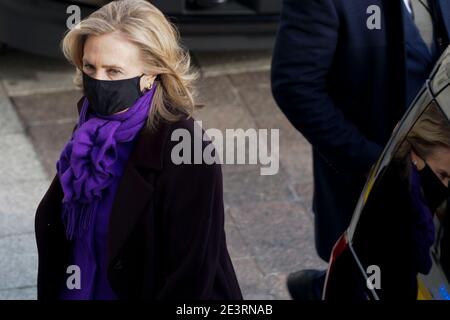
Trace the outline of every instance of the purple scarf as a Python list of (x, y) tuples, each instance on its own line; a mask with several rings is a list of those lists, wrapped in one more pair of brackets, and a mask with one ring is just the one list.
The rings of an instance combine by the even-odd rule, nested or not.
[(145, 125), (156, 86), (155, 84), (152, 89), (139, 98), (134, 105), (124, 112), (107, 116), (93, 116), (87, 118), (89, 104), (87, 98), (84, 99), (77, 127), (70, 140), (65, 146), (57, 163), (57, 171), (64, 195), (63, 202), (62, 218), (65, 225), (67, 238), (72, 240), (74, 236), (81, 236), (82, 232), (90, 228), (93, 220), (94, 213), (104, 190), (111, 186), (119, 174), (120, 170), (116, 163), (117, 157), (117, 144), (133, 140), (140, 130)]

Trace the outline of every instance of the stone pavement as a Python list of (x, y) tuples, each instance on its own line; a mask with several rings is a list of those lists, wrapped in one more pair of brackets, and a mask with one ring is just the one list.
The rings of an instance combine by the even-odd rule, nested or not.
[[(196, 113), (195, 119), (203, 121), (203, 127), (222, 129), (251, 128), (280, 129), (280, 172), (273, 176), (261, 176), (258, 165), (223, 165), (227, 241), (230, 252), (245, 298), (250, 299), (289, 299), (285, 284), (287, 273), (304, 268), (317, 268), (325, 266), (316, 256), (313, 241), (313, 219), (311, 211), (312, 178), (310, 146), (304, 139), (289, 123), (278, 109), (271, 96), (269, 76), (270, 52), (255, 52), (214, 54), (194, 53), (194, 59), (202, 74), (202, 78), (199, 82), (199, 101), (207, 106)], [(77, 120), (76, 105), (81, 93), (72, 84), (72, 68), (62, 61), (11, 51), (0, 58), (0, 193), (0, 299), (33, 299), (37, 296), (35, 290), (37, 257), (33, 229), (33, 220), (36, 207), (55, 172), (55, 163)]]

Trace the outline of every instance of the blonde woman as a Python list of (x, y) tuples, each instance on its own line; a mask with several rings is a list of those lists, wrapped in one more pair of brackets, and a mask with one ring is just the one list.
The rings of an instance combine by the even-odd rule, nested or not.
[(378, 179), (370, 193), (359, 219), (356, 234), (353, 240), (356, 245), (355, 250), (365, 266), (374, 265), (379, 267), (382, 275), (381, 289), (376, 292), (381, 300), (417, 299), (418, 293), (417, 274), (429, 274), (433, 264), (433, 257), (430, 250), (435, 241), (436, 235), (435, 225), (433, 219), (450, 195), (448, 187), (450, 179), (450, 122), (437, 105), (431, 104), (420, 116), (406, 135), (402, 137), (392, 160)]
[(66, 57), (76, 67), (78, 83), (82, 86), (84, 95), (78, 104), (79, 121), (57, 162), (57, 174), (37, 209), (35, 225), (39, 257), (38, 284), (38, 298), (78, 300), (115, 299), (242, 299), (241, 293), (227, 249), (224, 228), (224, 215), (221, 167), (216, 164), (174, 164), (171, 159), (171, 150), (177, 142), (171, 141), (171, 133), (178, 128), (188, 130), (193, 136), (194, 122), (190, 116), (194, 107), (192, 81), (196, 78), (190, 71), (189, 55), (180, 47), (176, 30), (156, 7), (143, 0), (113, 1), (95, 12), (67, 33), (63, 41), (63, 50)]

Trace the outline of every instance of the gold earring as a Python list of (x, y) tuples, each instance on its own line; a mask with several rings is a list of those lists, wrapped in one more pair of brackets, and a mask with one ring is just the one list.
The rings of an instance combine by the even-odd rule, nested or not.
[(147, 90), (151, 90), (153, 87), (153, 83), (149, 83), (146, 87)]

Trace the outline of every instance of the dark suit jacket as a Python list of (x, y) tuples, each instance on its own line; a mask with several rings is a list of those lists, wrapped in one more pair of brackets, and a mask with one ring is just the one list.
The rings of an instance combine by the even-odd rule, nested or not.
[[(313, 207), (316, 221), (316, 246), (319, 254), (324, 260), (328, 260), (333, 244), (347, 227), (365, 181), (365, 176), (376, 161), (396, 124), (406, 109), (406, 75), (401, 0), (285, 0), (272, 63), (272, 91), (276, 102), (291, 122), (312, 144), (315, 182)], [(440, 23), (437, 28), (444, 46), (448, 45), (448, 38), (450, 31), (450, 0), (435, 0)], [(370, 30), (367, 26), (367, 20), (371, 15), (367, 10), (370, 5), (377, 5), (381, 10), (381, 29)]]
[[(174, 165), (171, 160), (171, 150), (178, 142), (170, 140), (171, 133), (178, 128), (187, 129), (193, 138), (194, 122), (191, 118), (172, 123), (161, 123), (154, 132), (145, 128), (141, 131), (121, 179), (111, 214), (108, 237), (108, 276), (111, 286), (121, 299), (242, 299), (241, 293), (227, 248), (224, 227), (224, 214), (221, 165), (191, 164)], [(63, 193), (56, 175), (36, 211), (35, 227), (39, 258), (38, 283), (38, 299), (57, 299), (61, 285), (65, 282), (66, 270), (71, 249), (66, 237), (61, 217), (61, 205)]]

